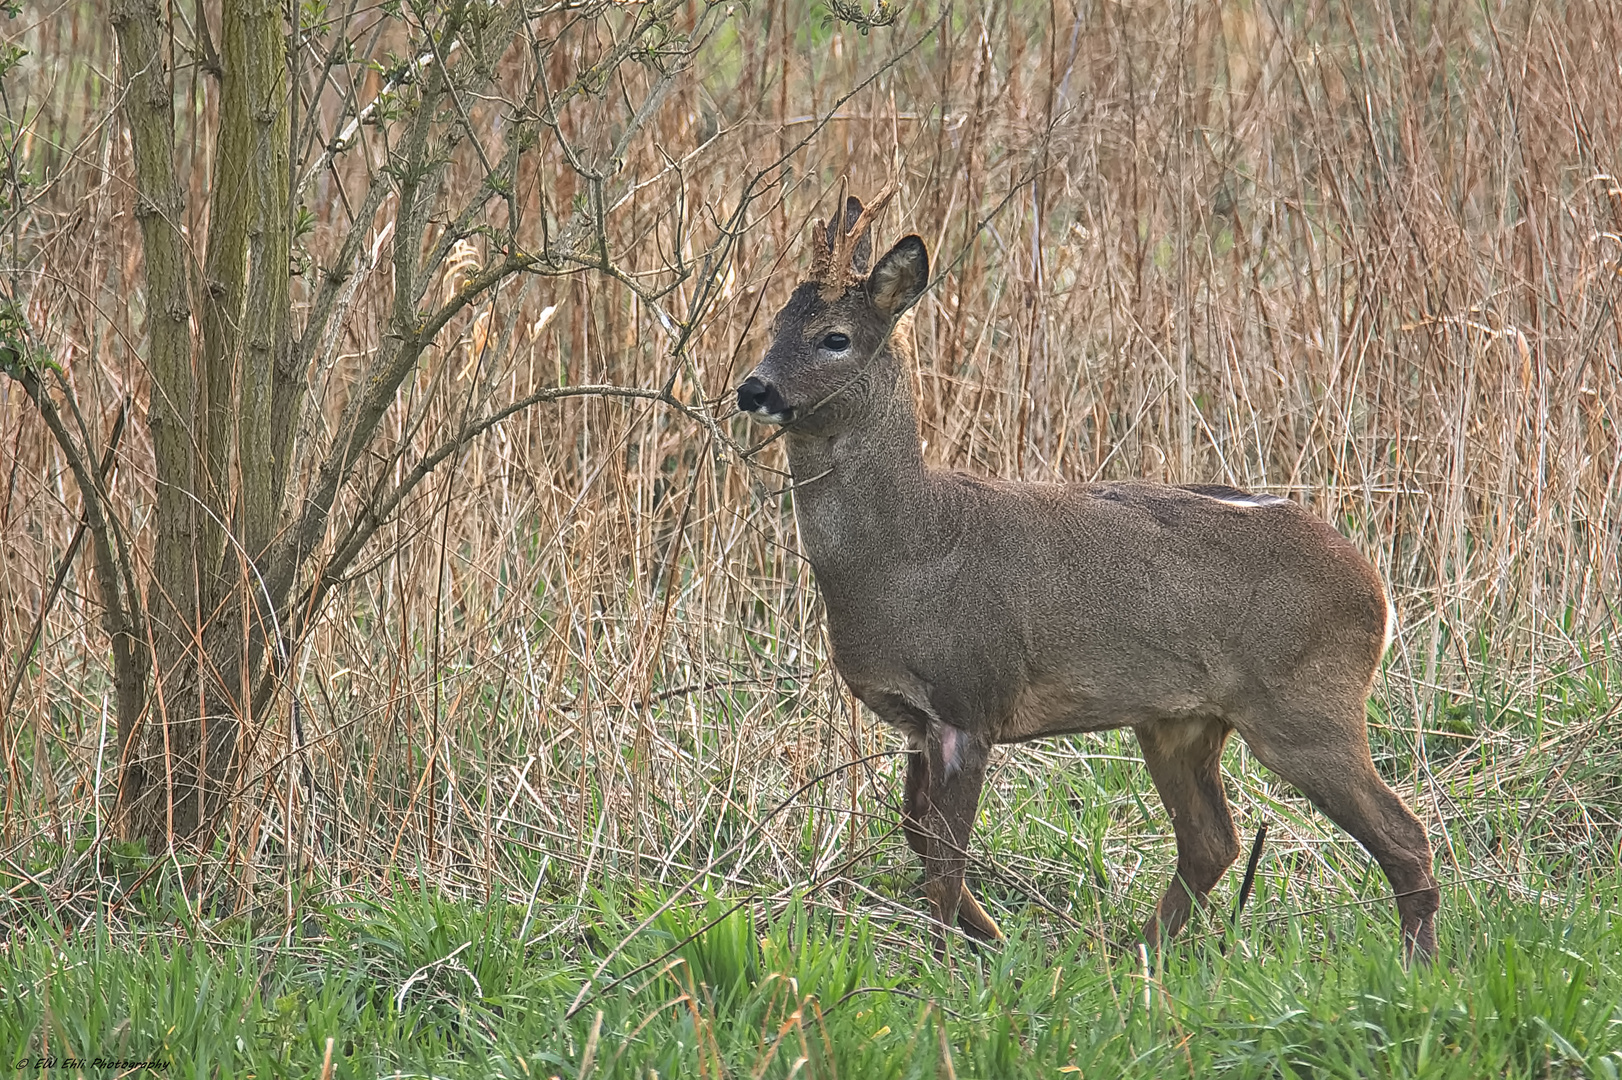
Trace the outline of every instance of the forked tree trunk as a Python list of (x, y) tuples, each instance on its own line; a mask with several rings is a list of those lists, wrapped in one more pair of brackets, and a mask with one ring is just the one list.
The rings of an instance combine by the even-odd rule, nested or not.
[(121, 53), (121, 88), (135, 156), (138, 208), (146, 260), (152, 384), (149, 418), (156, 457), (156, 554), (146, 599), (154, 675), (144, 709), (120, 709), (120, 818), (125, 834), (154, 846), (193, 837), (208, 826), (236, 781), (239, 733), (252, 718), (254, 692), (265, 657), (267, 599), (256, 586), (281, 504), (291, 434), (297, 422), (289, 339), (289, 243), (288, 92), (282, 8), (272, 0), (225, 0), (221, 25), (220, 102), (205, 256), (200, 279), (180, 231), (187, 200), (176, 173), (172, 71), (164, 11), (152, 0), (121, 0), (112, 11)]
[[(337, 538), (328, 535), (335, 506), (405, 382), (441, 329), (497, 284), (515, 273), (573, 274), (589, 264), (628, 282), (600, 246), (602, 199), (582, 201), (536, 253), (520, 248), (514, 211), (501, 258), (426, 313), (420, 305), (453, 243), (470, 234), (483, 203), (507, 190), (522, 155), (557, 111), (595, 84), (585, 77), (545, 93), (545, 117), (513, 112), (504, 159), (431, 246), (423, 243), (443, 199), (439, 173), (471, 129), (462, 102), (483, 94), (526, 15), (523, 3), (496, 5), (452, 0), (434, 9), (433, 49), (416, 51), (409, 91), (396, 98), (388, 170), (376, 170), (334, 260), (314, 278), (301, 336), (293, 336), (290, 301), (290, 225), (296, 190), (290, 168), (290, 97), (284, 7), (275, 0), (224, 0), (217, 61), (201, 8), (195, 30), (204, 69), (219, 71), (217, 132), (208, 153), (213, 170), (206, 214), (206, 250), (198, 258), (182, 228), (189, 202), (176, 165), (175, 71), (169, 10), (155, 0), (113, 0), (111, 15), (119, 43), (118, 96), (134, 150), (136, 206), (143, 242), (150, 426), (155, 457), (154, 558), (146, 588), (137, 587), (124, 532), (105, 521), (95, 481), (37, 377), (28, 384), (85, 491), (115, 662), (121, 766), (117, 817), (122, 833), (154, 847), (211, 841), (241, 777), (249, 740), (276, 686), (276, 651), (298, 634), (375, 532), (432, 467), (512, 411), (577, 390), (541, 391), (465, 427), (373, 499)], [(289, 498), (307, 368), (347, 301), (338, 299), (388, 193), (395, 195), (389, 330), (334, 426), (332, 443), (299, 499)], [(669, 47), (682, 0), (665, 0), (636, 15), (630, 33), (597, 60), (600, 72), (634, 59), (650, 34)], [(619, 132), (621, 149), (654, 112), (680, 66), (666, 58), (659, 79)], [(702, 420), (667, 391), (625, 391), (661, 400)], [(616, 157), (592, 174), (598, 186), (620, 166)], [(305, 573), (315, 552), (323, 551), (320, 574)]]

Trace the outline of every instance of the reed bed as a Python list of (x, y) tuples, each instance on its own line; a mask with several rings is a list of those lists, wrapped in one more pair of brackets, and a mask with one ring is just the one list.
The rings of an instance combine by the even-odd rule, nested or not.
[[(781, 449), (735, 414), (731, 398), (804, 264), (803, 240), (845, 176), (858, 194), (898, 184), (877, 241), (923, 235), (939, 275), (911, 321), (926, 458), (939, 465), (1030, 481), (1128, 477), (1235, 484), (1297, 498), (1353, 536), (1391, 583), (1401, 625), (1370, 714), (1381, 766), (1432, 825), (1454, 913), (1615, 866), (1617, 597), (1622, 594), (1622, 329), (1622, 12), (1613, 4), (1293, 3), (903, 5), (895, 24), (862, 30), (820, 8), (769, 0), (721, 16), (629, 155), (606, 241), (628, 276), (672, 289), (655, 305), (597, 273), (516, 279), (451, 325), (403, 394), (340, 516), (358, 514), (369, 485), (399, 477), (483, 407), (555, 385), (666, 386), (714, 425), (655, 403), (603, 394), (542, 403), (512, 416), (441, 466), (403, 505), (300, 641), (274, 715), (254, 736), (255, 769), (219, 845), (175, 859), (193, 911), (242, 912), (295, 933), (308, 904), (420, 887), (524, 908), (523, 934), (572, 941), (594, 889), (685, 888), (875, 914), (874, 946), (902, 957), (924, 931), (897, 820), (899, 747), (833, 676), (811, 572), (798, 555)], [(20, 691), (0, 723), (6, 769), (0, 855), (13, 914), (46, 898), (73, 918), (127, 913), (135, 878), (110, 864), (109, 659), (87, 561), (69, 563), (61, 595), (46, 603), (80, 517), (72, 478), (21, 392), (0, 382), (0, 643)], [(35, 182), (12, 224), (9, 274), (100, 433), (132, 401), (113, 493), (138, 530), (153, 503), (140, 265), (127, 138), (111, 109), (112, 41), (95, 6), (24, 6), (17, 40), (33, 53), (6, 86), (11, 160)], [(1066, 934), (1120, 937), (1147, 911), (1174, 857), (1127, 737), (1025, 747), (998, 757), (977, 846), (992, 898)], [(1274, 824), (1260, 899), (1275, 913), (1381, 900), (1360, 851), (1236, 749), (1228, 765), (1241, 827)], [(328, 360), (311, 372), (311, 444), (319, 448), (386, 325), (392, 298), (386, 257), (362, 273)], [(318, 264), (336, 249), (366, 168), (351, 162), (311, 193), (300, 257)], [(558, 221), (582, 189), (555, 147), (527, 161), (512, 194), (533, 222)], [(559, 80), (590, 67), (608, 23), (538, 15)], [(641, 87), (627, 74), (562, 118), (581, 145), (612, 145), (616, 93)], [(322, 145), (376, 78), (304, 102)], [(446, 177), (448, 203), (483, 180), (466, 145)], [(184, 91), (200, 148), (214, 121), (202, 78)], [(471, 242), (451, 259), (445, 285), (492, 253)], [(715, 249), (726, 256), (680, 282), (677, 267)], [(203, 192), (209, 163), (201, 149), (182, 165)]]

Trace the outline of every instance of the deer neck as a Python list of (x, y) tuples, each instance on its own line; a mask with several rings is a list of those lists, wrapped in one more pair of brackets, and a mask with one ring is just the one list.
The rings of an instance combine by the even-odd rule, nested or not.
[(829, 437), (790, 432), (786, 441), (792, 475), (794, 505), (803, 549), (822, 579), (848, 566), (873, 566), (875, 554), (918, 555), (917, 546), (936, 534), (928, 525), (937, 513), (921, 451), (916, 415), (909, 386), (899, 379), (895, 390), (846, 431)]

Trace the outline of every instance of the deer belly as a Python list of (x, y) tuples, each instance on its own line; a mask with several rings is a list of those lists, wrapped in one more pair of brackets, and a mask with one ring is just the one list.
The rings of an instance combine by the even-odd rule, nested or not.
[(1128, 693), (1081, 678), (1031, 680), (1022, 687), (997, 729), (997, 742), (1017, 742), (1047, 736), (1114, 729), (1177, 716), (1207, 714), (1212, 710), (1207, 695), (1191, 689), (1157, 693), (1145, 686)]
[(1105, 708), (1094, 688), (1072, 682), (1055, 681), (1030, 681), (1019, 692), (998, 728), (997, 742), (1018, 742), (1046, 735), (1105, 729), (1122, 726), (1123, 722), (1112, 710)]

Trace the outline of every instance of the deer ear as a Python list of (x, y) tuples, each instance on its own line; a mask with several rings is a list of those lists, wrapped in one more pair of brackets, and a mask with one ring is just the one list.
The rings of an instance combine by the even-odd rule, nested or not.
[(892, 318), (899, 316), (915, 303), (928, 284), (929, 262), (925, 245), (917, 235), (910, 235), (900, 240), (879, 261), (868, 278), (866, 285), (868, 295), (875, 306)]

